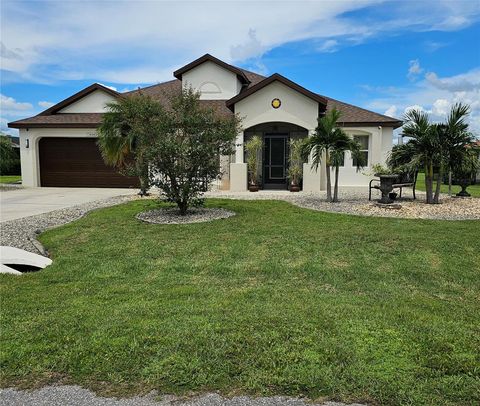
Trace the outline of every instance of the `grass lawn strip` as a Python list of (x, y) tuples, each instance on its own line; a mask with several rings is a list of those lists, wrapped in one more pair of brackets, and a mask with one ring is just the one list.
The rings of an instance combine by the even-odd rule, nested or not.
[[(479, 183), (469, 186), (466, 191), (471, 194), (472, 197), (479, 198), (480, 196), (480, 185)], [(425, 173), (418, 173), (417, 182), (416, 187), (420, 190), (425, 191)], [(461, 191), (461, 187), (457, 185), (452, 185), (452, 194), (454, 195)], [(448, 194), (448, 184), (441, 184), (441, 193)], [(436, 188), (436, 180), (434, 186)]]

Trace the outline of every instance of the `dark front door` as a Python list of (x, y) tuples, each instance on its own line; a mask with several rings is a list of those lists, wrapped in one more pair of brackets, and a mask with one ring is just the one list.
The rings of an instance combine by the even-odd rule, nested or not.
[(105, 164), (94, 138), (52, 138), (42, 138), (39, 143), (40, 176), (41, 186), (70, 187), (134, 187), (138, 185), (138, 178), (120, 175), (117, 170)]
[(287, 184), (286, 174), (287, 166), (287, 155), (288, 135), (284, 134), (269, 135), (267, 134), (264, 138), (264, 158), (263, 160), (264, 188), (286, 188)]

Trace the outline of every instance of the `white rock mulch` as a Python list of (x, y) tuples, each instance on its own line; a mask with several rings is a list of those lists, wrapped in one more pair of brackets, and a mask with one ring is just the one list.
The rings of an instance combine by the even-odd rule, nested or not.
[(192, 208), (187, 211), (186, 215), (181, 216), (177, 208), (162, 208), (139, 213), (136, 218), (142, 221), (155, 224), (186, 224), (206, 222), (216, 220), (228, 218), (237, 214), (231, 211), (219, 208)]
[(19, 248), (34, 253), (44, 255), (43, 248), (36, 238), (38, 234), (50, 228), (56, 227), (73, 221), (82, 217), (91, 210), (116, 205), (130, 200), (140, 198), (137, 196), (130, 195), (126, 196), (120, 196), (87, 203), (67, 208), (4, 222), (0, 223), (0, 245)]
[(363, 200), (343, 200), (334, 204), (312, 197), (297, 198), (291, 202), (301, 207), (316, 210), (343, 213), (364, 216), (387, 217), (414, 219), (458, 220), (475, 220), (480, 219), (480, 199), (470, 198), (451, 198), (447, 196), (442, 196), (441, 204), (431, 205), (425, 203), (422, 197), (416, 200), (397, 200), (401, 207), (399, 210), (380, 207), (376, 206), (374, 202), (370, 202)]
[(339, 192), (339, 203), (327, 203), (325, 192), (315, 193), (292, 193), (283, 191), (237, 192), (211, 192), (206, 195), (210, 197), (249, 200), (264, 200), (269, 199), (287, 201), (300, 207), (321, 211), (340, 213), (362, 216), (388, 217), (414, 219), (461, 220), (475, 220), (480, 219), (480, 198), (458, 198), (441, 195), (441, 204), (429, 205), (425, 204), (425, 193), (417, 191), (417, 200), (412, 200), (410, 188), (403, 191), (406, 198), (398, 199), (401, 208), (397, 210), (388, 209), (376, 206), (375, 202), (380, 196), (379, 191), (373, 191), (372, 201), (368, 201), (368, 188), (344, 187)]

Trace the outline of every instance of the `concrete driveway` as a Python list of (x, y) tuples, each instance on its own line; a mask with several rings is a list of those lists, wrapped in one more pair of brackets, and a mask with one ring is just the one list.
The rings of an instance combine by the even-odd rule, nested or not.
[(138, 189), (121, 189), (99, 188), (61, 188), (43, 187), (41, 188), (20, 188), (0, 191), (0, 222), (12, 220), (44, 213), (98, 200), (101, 200), (117, 196), (134, 194), (138, 192)]

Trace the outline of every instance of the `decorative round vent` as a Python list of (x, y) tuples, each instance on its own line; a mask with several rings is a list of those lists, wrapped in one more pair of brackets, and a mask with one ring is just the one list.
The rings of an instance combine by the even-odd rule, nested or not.
[(281, 100), (277, 98), (274, 98), (271, 103), (271, 104), (274, 109), (278, 109), (281, 105)]

